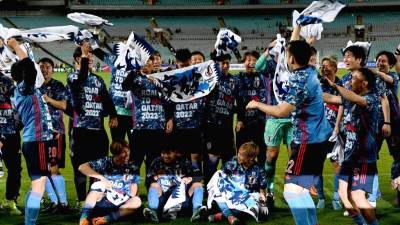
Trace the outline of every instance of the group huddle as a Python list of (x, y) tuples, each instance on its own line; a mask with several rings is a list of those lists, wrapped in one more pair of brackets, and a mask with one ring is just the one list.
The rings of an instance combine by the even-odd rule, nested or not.
[[(181, 213), (190, 212), (192, 222), (202, 220), (217, 222), (226, 218), (230, 224), (238, 224), (249, 216), (259, 222), (266, 220), (274, 206), (274, 180), (276, 163), (281, 143), (286, 145), (289, 157), (286, 167), (283, 195), (291, 211), (296, 224), (318, 224), (315, 205), (309, 191), (317, 191), (319, 199), (317, 208), (325, 208), (322, 171), (328, 153), (335, 172), (332, 205), (335, 210), (345, 209), (356, 224), (378, 224), (375, 214), (376, 201), (379, 196), (377, 162), (383, 140), (387, 141), (390, 153), (393, 157), (392, 176), (394, 189), (400, 188), (400, 109), (397, 96), (399, 77), (392, 69), (397, 63), (398, 55), (383, 50), (376, 57), (376, 70), (364, 68), (369, 50), (355, 42), (343, 49), (344, 64), (349, 71), (341, 80), (337, 76), (337, 60), (330, 56), (322, 58), (320, 72), (315, 69), (317, 50), (307, 42), (300, 39), (301, 24), (294, 27), (290, 42), (281, 46), (284, 52), (276, 51), (279, 40), (273, 41), (262, 55), (255, 51), (246, 52), (243, 57), (245, 71), (233, 76), (229, 72), (231, 55), (213, 52), (210, 57), (217, 66), (218, 81), (209, 93), (184, 101), (173, 101), (166, 94), (166, 85), (161, 85), (157, 74), (198, 65), (206, 62), (203, 53), (182, 48), (176, 51), (176, 68), (161, 68), (161, 54), (154, 50), (142, 66), (128, 61), (117, 65), (118, 56), (94, 46), (92, 39), (83, 39), (74, 52), (75, 72), (68, 74), (66, 85), (52, 78), (55, 64), (48, 58), (39, 59), (37, 67), (15, 38), (0, 39), (0, 48), (8, 47), (19, 57), (11, 68), (11, 78), (0, 73), (0, 150), (8, 171), (5, 202), (2, 207), (14, 215), (22, 215), (16, 206), (21, 180), (21, 148), (32, 183), (25, 202), (25, 225), (35, 224), (39, 214), (41, 201), (45, 191), (51, 202), (47, 211), (66, 210), (68, 206), (64, 180), (59, 168), (65, 168), (65, 150), (67, 133), (77, 195), (81, 210), (80, 225), (109, 224), (135, 212), (142, 207), (145, 219), (152, 222), (175, 219)], [(94, 56), (111, 67), (109, 91), (101, 77), (92, 72)], [(170, 79), (184, 93), (192, 88), (197, 91), (203, 84), (197, 81), (198, 75), (193, 71), (192, 76), (180, 77), (180, 82)], [(147, 205), (139, 198), (140, 168), (143, 162), (145, 167), (145, 186), (147, 190)], [(287, 81), (277, 85), (275, 77), (285, 70), (289, 73)], [(112, 140), (110, 146), (104, 125), (104, 117), (108, 117)], [(37, 69), (43, 74), (44, 84), (37, 85)], [(63, 121), (64, 113), (70, 117), (67, 132)], [(279, 63), (279, 54), (284, 54), (285, 66)], [(207, 193), (207, 204), (203, 205), (204, 194)], [(19, 130), (23, 129), (21, 147)], [(216, 171), (220, 160), (223, 168)], [(90, 176), (90, 188), (85, 186)], [(280, 88), (281, 93), (278, 98), (276, 90)]]

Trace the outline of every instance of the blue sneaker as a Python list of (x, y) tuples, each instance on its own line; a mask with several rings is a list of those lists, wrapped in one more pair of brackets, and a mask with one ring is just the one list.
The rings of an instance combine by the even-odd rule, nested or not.
[(334, 210), (341, 210), (343, 208), (339, 200), (332, 200), (332, 206)]
[(324, 209), (325, 207), (325, 199), (319, 199), (319, 200), (317, 204), (317, 209)]

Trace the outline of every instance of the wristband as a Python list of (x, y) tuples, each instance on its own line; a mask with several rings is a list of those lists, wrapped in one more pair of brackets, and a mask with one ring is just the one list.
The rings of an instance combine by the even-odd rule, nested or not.
[(391, 122), (384, 122), (384, 125), (391, 125)]

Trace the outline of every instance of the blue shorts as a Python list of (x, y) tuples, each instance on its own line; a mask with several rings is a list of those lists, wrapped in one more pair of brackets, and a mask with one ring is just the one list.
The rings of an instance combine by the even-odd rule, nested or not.
[(94, 210), (93, 208), (93, 213), (92, 217), (95, 217), (104, 216), (108, 214), (119, 210), (120, 206), (124, 204), (123, 202), (122, 204), (117, 206), (112, 203), (109, 201), (108, 201), (106, 197), (103, 197), (100, 201), (96, 203)]
[(36, 180), (43, 176), (50, 176), (50, 169), (49, 152), (52, 147), (51, 141), (35, 141), (33, 142), (23, 142), (22, 146), (22, 150), (26, 163), (28, 173), (31, 180)]
[(295, 144), (293, 141), (291, 145), (292, 152), (286, 167), (285, 184), (292, 183), (300, 186), (309, 190), (313, 184), (314, 186), (315, 177), (320, 175), (322, 173), (323, 167), (326, 157), (328, 151), (327, 147), (327, 140), (326, 142), (310, 144)]
[(339, 179), (345, 181), (349, 184), (351, 191), (362, 190), (368, 193), (372, 193), (374, 176), (378, 173), (377, 166), (376, 162), (372, 163), (367, 163), (353, 162), (345, 161), (342, 165), (339, 175)]

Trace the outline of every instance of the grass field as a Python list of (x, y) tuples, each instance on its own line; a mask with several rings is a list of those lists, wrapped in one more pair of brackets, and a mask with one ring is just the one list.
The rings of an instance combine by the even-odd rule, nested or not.
[[(380, 160), (378, 161), (380, 184), (380, 189), (382, 194), (382, 198), (378, 202), (377, 216), (381, 224), (400, 224), (399, 214), (400, 210), (394, 205), (395, 193), (390, 186), (390, 168), (392, 160), (388, 153), (387, 147), (385, 142), (380, 154)], [(283, 186), (283, 177), (285, 165), (287, 158), (286, 150), (283, 147), (277, 163), (276, 178), (276, 203), (277, 209), (273, 211), (269, 220), (264, 224), (277, 224), (281, 225), (294, 224), (291, 214), (282, 196)], [(325, 164), (324, 173), (324, 187), (326, 198), (327, 208), (322, 210), (318, 210), (318, 214), (319, 224), (335, 225), (352, 224), (351, 219), (342, 215), (343, 211), (333, 211), (330, 204), (333, 190), (333, 173), (328, 159)], [(59, 215), (41, 214), (39, 216), (38, 223), (43, 224), (63, 224), (67, 225), (78, 224), (79, 218), (79, 213), (72, 213), (70, 214)], [(62, 172), (66, 181), (67, 194), (69, 203), (71, 206), (75, 204), (76, 198), (76, 194), (74, 186), (72, 169), (67, 148), (66, 167)], [(25, 162), (23, 161), (23, 165), (21, 195), (18, 201), (19, 205), (23, 207), (24, 197), (30, 185), (30, 181), (25, 168)], [(0, 213), (0, 224), (15, 225), (23, 222), (23, 217), (19, 216), (15, 217), (2, 214)], [(144, 222), (140, 213), (122, 222), (115, 224), (143, 224)], [(2, 178), (0, 178), (0, 199), (3, 199), (5, 195), (5, 178), (7, 174)], [(189, 217), (176, 219), (176, 221), (164, 224), (190, 224)], [(140, 193), (145, 206), (147, 205), (147, 200), (144, 185), (140, 184)], [(56, 73), (55, 78), (63, 82), (66, 80), (66, 75), (62, 73)], [(109, 74), (101, 74), (107, 84), (109, 83)], [(144, 180), (144, 167), (141, 171), (142, 180)], [(339, 70), (340, 75), (343, 75), (345, 71)], [(247, 224), (257, 224), (253, 220)], [(200, 222), (197, 224), (208, 224), (208, 222)], [(104, 124), (109, 124), (107, 119)], [(228, 224), (226, 221), (220, 224)]]

